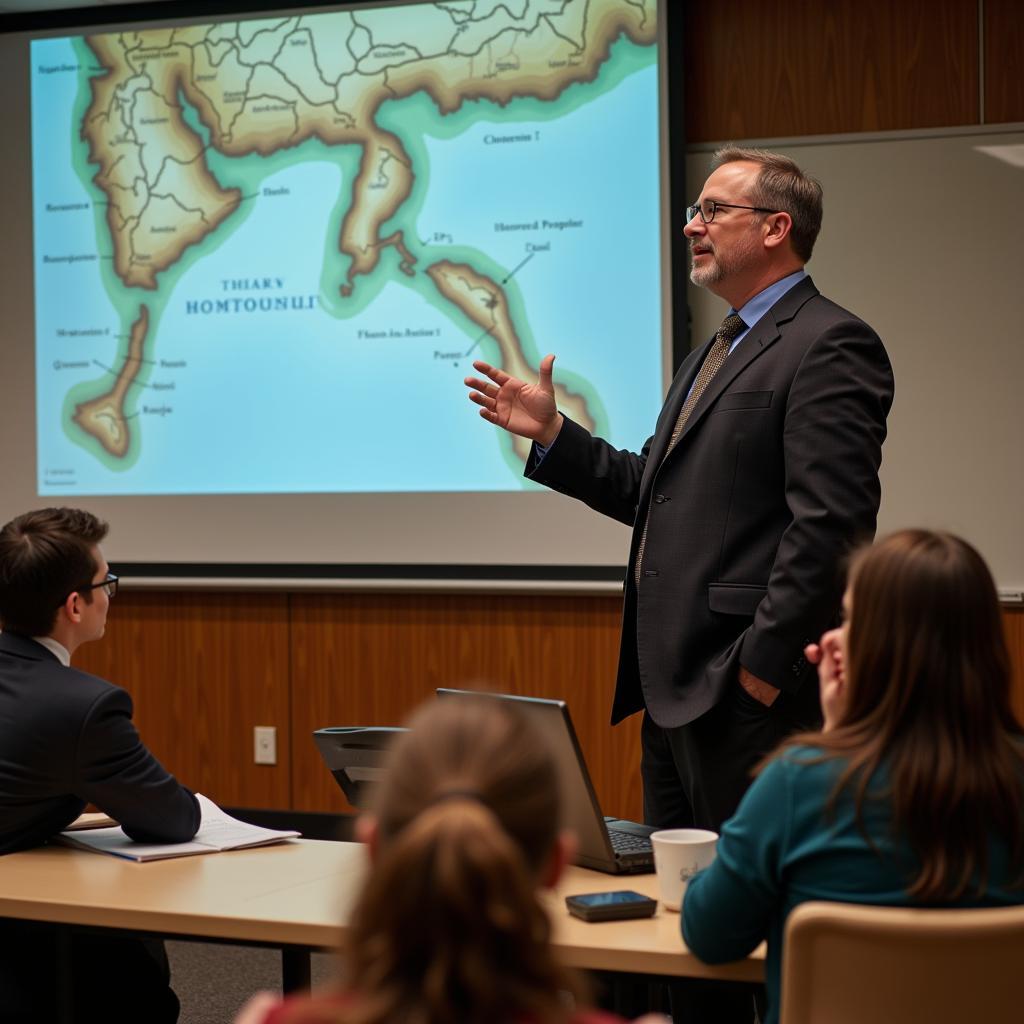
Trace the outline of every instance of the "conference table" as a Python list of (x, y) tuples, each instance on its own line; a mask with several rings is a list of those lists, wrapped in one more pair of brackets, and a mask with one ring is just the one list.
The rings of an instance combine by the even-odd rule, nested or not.
[[(100, 929), (169, 938), (183, 938), (277, 947), (281, 950), (284, 988), (290, 990), (309, 985), (311, 952), (336, 947), (366, 871), (365, 849), (361, 844), (298, 839), (267, 847), (138, 863), (118, 857), (53, 845), (0, 857), (0, 916), (81, 928)], [(659, 907), (654, 918), (589, 924), (568, 914), (564, 895), (629, 888), (657, 897), (655, 875), (613, 876), (571, 866), (556, 889), (543, 895), (553, 924), (553, 943), (564, 964), (582, 969), (666, 978), (699, 977), (750, 982), (763, 980), (764, 946), (744, 961), (714, 966), (701, 963), (681, 942), (678, 914)]]

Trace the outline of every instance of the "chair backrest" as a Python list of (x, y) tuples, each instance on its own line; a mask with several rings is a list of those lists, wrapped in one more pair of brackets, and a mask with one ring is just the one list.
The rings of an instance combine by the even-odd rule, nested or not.
[(810, 901), (797, 907), (786, 922), (780, 1024), (966, 1024), (1024, 1020), (1024, 907), (985, 909), (909, 909)]

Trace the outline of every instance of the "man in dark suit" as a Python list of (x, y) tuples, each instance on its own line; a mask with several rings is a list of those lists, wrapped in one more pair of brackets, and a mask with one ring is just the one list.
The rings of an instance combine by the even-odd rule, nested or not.
[(527, 384), (479, 361), (466, 382), (485, 419), (535, 442), (526, 475), (633, 527), (612, 723), (643, 709), (642, 770), (646, 821), (660, 827), (719, 827), (737, 806), (756, 762), (794, 728), (815, 724), (819, 714), (814, 673), (802, 650), (837, 620), (842, 589), (842, 561), (852, 546), (873, 536), (880, 495), (878, 472), (893, 388), (892, 370), (881, 342), (870, 326), (820, 295), (804, 271), (821, 223), (821, 188), (790, 160), (763, 150), (722, 149), (683, 230), (690, 241), (693, 281), (726, 300), (733, 309), (714, 338), (686, 358), (672, 382), (653, 435), (638, 453), (617, 450), (557, 412), (551, 379), (553, 356), (544, 357), (538, 384)]
[[(190, 840), (201, 823), (196, 798), (170, 775), (143, 745), (131, 721), (132, 702), (126, 691), (71, 667), (71, 657), (82, 644), (103, 636), (109, 604), (118, 586), (99, 548), (108, 527), (89, 513), (71, 509), (45, 509), (21, 515), (0, 529), (0, 770), (0, 855), (40, 844), (65, 829), (90, 802), (117, 820), (134, 840), (171, 843)], [(90, 935), (72, 937), (74, 1004), (92, 1008), (107, 1020), (176, 1021), (179, 1003), (168, 985), (167, 961), (160, 944)], [(49, 1021), (56, 1013), (53, 970), (54, 936), (48, 928), (6, 921), (0, 928), (5, 954), (0, 966), (0, 993), (5, 1021)]]

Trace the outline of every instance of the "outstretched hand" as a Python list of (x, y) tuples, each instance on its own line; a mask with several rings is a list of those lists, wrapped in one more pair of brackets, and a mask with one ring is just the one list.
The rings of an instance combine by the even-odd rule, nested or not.
[(480, 414), (484, 419), (514, 434), (533, 440), (546, 447), (552, 443), (561, 428), (563, 418), (557, 409), (551, 373), (556, 356), (549, 354), (541, 361), (537, 384), (527, 383), (481, 361), (475, 361), (472, 366), (488, 380), (475, 377), (466, 377), (464, 382), (470, 390), (469, 399), (480, 407)]

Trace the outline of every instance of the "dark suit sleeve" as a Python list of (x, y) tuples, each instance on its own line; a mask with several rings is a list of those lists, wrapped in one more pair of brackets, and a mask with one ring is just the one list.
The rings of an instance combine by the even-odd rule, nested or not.
[(640, 453), (616, 449), (605, 441), (592, 435), (566, 416), (562, 428), (540, 463), (535, 465), (535, 453), (531, 450), (525, 475), (530, 479), (583, 502), (595, 510), (629, 526), (634, 524), (641, 481), (651, 441), (647, 441)]
[(805, 353), (789, 395), (782, 440), (785, 460), (785, 498), (792, 518), (781, 539), (764, 598), (742, 643), (740, 662), (756, 676), (786, 691), (798, 688), (807, 667), (801, 649), (830, 626), (840, 602), (842, 561), (852, 547), (873, 537), (880, 498), (879, 470), (886, 417), (893, 398), (893, 372), (880, 339), (866, 324), (850, 316), (827, 327)]
[(117, 820), (128, 835), (136, 841), (171, 843), (191, 840), (200, 825), (200, 810), (195, 796), (164, 769), (143, 744), (131, 720), (132, 701), (125, 691), (113, 687), (97, 697), (84, 721), (79, 735), (75, 759), (76, 794)]

